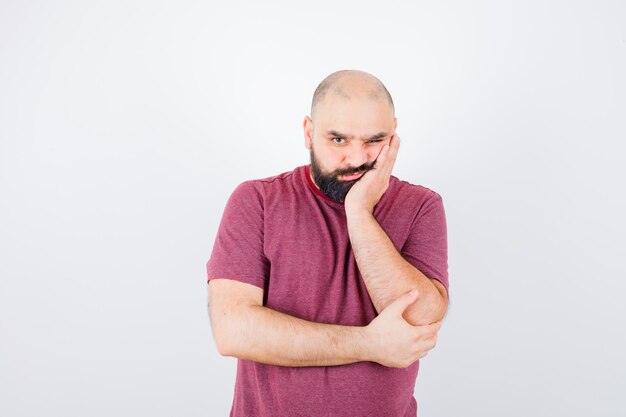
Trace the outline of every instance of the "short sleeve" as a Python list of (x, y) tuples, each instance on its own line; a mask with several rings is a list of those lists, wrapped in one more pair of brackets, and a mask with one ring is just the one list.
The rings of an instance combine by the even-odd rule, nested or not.
[(269, 272), (269, 260), (264, 256), (263, 243), (264, 217), (263, 212), (263, 199), (261, 193), (255, 187), (253, 181), (246, 181), (237, 186), (227, 201), (218, 229), (211, 255), (206, 265), (207, 275), (207, 282), (215, 278), (224, 278), (233, 279), (247, 283), (266, 289)]
[(433, 196), (427, 200), (418, 211), (411, 227), (408, 238), (402, 249), (402, 254), (405, 259), (429, 278), (437, 279), (448, 289), (447, 223), (442, 198), (438, 193), (434, 192)]

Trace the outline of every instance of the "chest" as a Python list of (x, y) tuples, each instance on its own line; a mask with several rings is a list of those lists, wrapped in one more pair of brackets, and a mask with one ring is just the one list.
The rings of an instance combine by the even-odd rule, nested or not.
[[(343, 207), (330, 207), (322, 201), (293, 199), (281, 202), (281, 210), (266, 210), (264, 221), (264, 252), (270, 263), (270, 274), (267, 295), (267, 306), (294, 316), (318, 322), (352, 325), (366, 325), (377, 315), (357, 265), (352, 249)], [(382, 210), (375, 214), (380, 225), (392, 241), (397, 250), (401, 250), (408, 234), (409, 220), (388, 211)]]

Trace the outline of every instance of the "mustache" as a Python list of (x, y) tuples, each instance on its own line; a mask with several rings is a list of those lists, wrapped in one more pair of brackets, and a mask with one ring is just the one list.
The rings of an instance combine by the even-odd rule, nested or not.
[(375, 168), (374, 167), (376, 161), (373, 161), (369, 163), (365, 163), (359, 167), (353, 168), (339, 169), (335, 170), (334, 175), (335, 176), (348, 175), (355, 174), (368, 171)]

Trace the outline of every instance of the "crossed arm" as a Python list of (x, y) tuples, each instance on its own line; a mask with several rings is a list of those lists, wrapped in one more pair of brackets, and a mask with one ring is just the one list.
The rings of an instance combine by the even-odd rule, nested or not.
[[(221, 354), (273, 365), (290, 366), (331, 366), (363, 361), (373, 361), (389, 367), (406, 367), (427, 354), (435, 345), (438, 331), (447, 303), (446, 290), (438, 281), (429, 279), (402, 258), (374, 217), (370, 214), (348, 216), (348, 228), (356, 260), (371, 298), (379, 315), (367, 326), (350, 326), (316, 323), (291, 316), (262, 306), (263, 290), (255, 286), (228, 279), (214, 279), (209, 282), (211, 323), (217, 346)], [(418, 290), (412, 295), (407, 294), (412, 288)], [(437, 283), (442, 287), (441, 291), (436, 287)]]
[[(414, 325), (427, 324), (439, 321), (443, 318), (447, 309), (447, 289), (435, 279), (430, 279), (403, 258), (374, 217), (374, 208), (388, 188), (391, 174), (400, 147), (400, 138), (394, 133), (390, 139), (389, 143), (384, 145), (378, 155), (374, 169), (367, 171), (351, 188), (344, 201), (348, 227), (348, 231), (357, 264), (377, 312), (381, 312), (402, 293), (412, 288), (419, 292), (419, 301), (407, 309), (405, 316), (408, 322)], [(434, 211), (435, 215), (444, 214)], [(437, 239), (444, 237), (440, 235)]]
[(210, 280), (210, 312), (213, 331), (217, 346), (221, 354), (268, 364), (287, 366), (329, 366), (364, 361), (373, 361), (389, 367), (406, 367), (425, 355), (435, 346), (438, 331), (447, 307), (447, 291), (439, 282), (428, 278), (404, 259), (374, 217), (373, 208), (387, 188), (391, 171), (400, 142), (393, 139), (385, 146), (377, 159), (376, 169), (365, 173), (351, 189), (345, 201), (348, 231), (358, 267), (379, 316), (366, 326), (347, 326), (310, 322), (262, 306), (263, 290), (255, 286), (227, 279)]
[(373, 303), (378, 313), (382, 312), (390, 303), (404, 293), (414, 288), (418, 290), (419, 297), (417, 302), (410, 305), (404, 313), (405, 320), (414, 325), (430, 324), (442, 320), (447, 309), (448, 300), (447, 289), (436, 279), (429, 278), (403, 258), (398, 252), (387, 235), (370, 212), (363, 210), (353, 210), (347, 214), (349, 236), (356, 261)]
[(331, 366), (363, 361), (372, 361), (388, 367), (407, 367), (427, 354), (435, 345), (441, 322), (420, 326), (412, 326), (402, 318), (402, 312), (416, 299), (416, 294), (406, 293), (393, 302), (367, 326), (351, 326), (317, 323), (297, 318), (262, 306), (263, 290), (252, 285), (228, 279), (214, 279), (209, 282), (210, 292), (210, 312), (213, 332), (219, 352), (223, 355), (274, 365), (297, 367), (310, 366)]
[(262, 306), (263, 289), (252, 285), (229, 279), (214, 279), (209, 282), (211, 323), (217, 347), (221, 354), (273, 365), (290, 366), (330, 366), (368, 360), (365, 350), (365, 333), (363, 327), (323, 324), (305, 320)]

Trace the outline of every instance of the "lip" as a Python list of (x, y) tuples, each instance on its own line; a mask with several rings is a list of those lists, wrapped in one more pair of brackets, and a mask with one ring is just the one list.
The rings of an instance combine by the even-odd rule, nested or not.
[(348, 181), (355, 180), (361, 177), (364, 173), (365, 172), (359, 172), (359, 173), (348, 175), (343, 175), (339, 177), (344, 181)]

